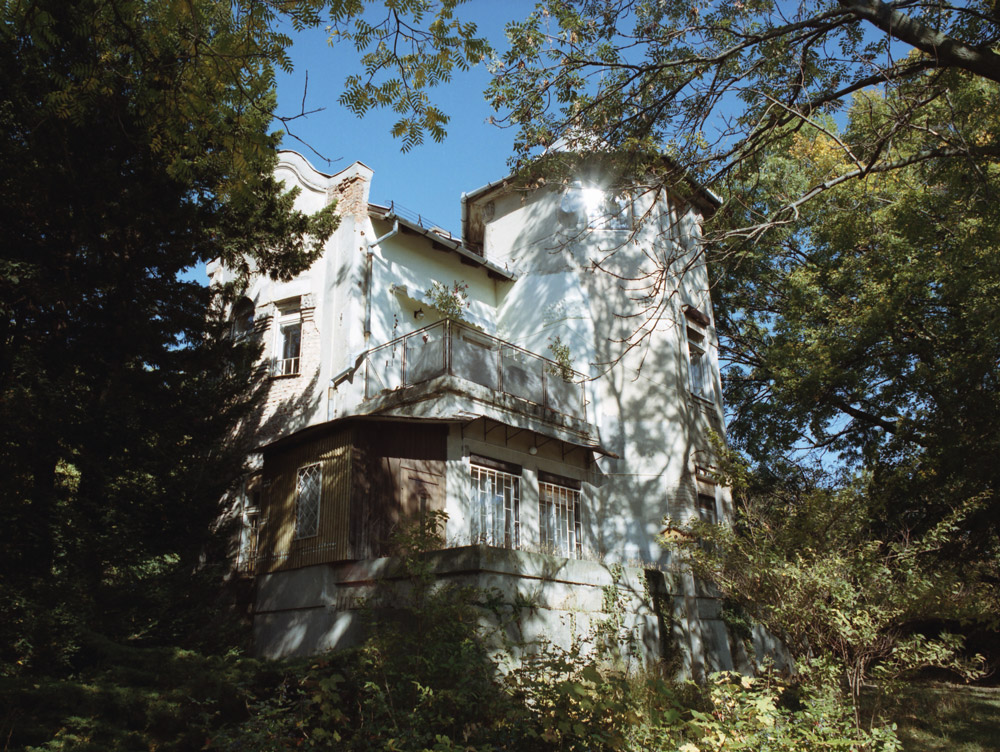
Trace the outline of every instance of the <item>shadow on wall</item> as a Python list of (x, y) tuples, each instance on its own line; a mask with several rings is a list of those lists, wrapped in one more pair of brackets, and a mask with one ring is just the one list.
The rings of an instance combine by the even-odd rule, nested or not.
[[(320, 403), (320, 396), (317, 388), (319, 383), (319, 369), (312, 369), (311, 375), (307, 377), (304, 373), (297, 376), (273, 378), (265, 374), (261, 385), (262, 395), (252, 413), (245, 422), (245, 427), (252, 441), (256, 445), (252, 451), (278, 438), (289, 435), (307, 426), (311, 415), (315, 413)], [(283, 398), (275, 400), (272, 395), (276, 384), (294, 383), (294, 392)]]
[[(688, 391), (687, 323), (682, 312), (678, 277), (670, 265), (685, 264), (685, 252), (648, 216), (646, 225), (627, 231), (583, 229), (553, 221), (551, 197), (542, 196), (518, 211), (525, 224), (509, 254), (532, 298), (543, 302), (532, 308), (510, 298), (508, 329), (545, 332), (535, 337), (559, 336), (590, 358), (594, 412), (587, 418), (600, 427), (602, 443), (621, 457), (597, 460), (596, 492), (584, 516), (585, 538), (595, 543), (597, 559), (671, 572), (672, 556), (656, 541), (665, 517), (683, 520), (698, 514), (693, 462), (696, 457), (704, 464), (710, 446), (703, 406)], [(694, 578), (679, 572), (667, 588), (673, 601), (661, 614), (671, 613), (671, 627), (680, 643), (686, 672), (698, 679), (708, 670), (733, 668), (732, 641), (720, 616), (721, 604)], [(584, 302), (580, 310), (574, 310), (571, 300)], [(693, 286), (708, 284), (696, 279)]]
[(600, 556), (623, 562), (669, 564), (669, 558), (655, 541), (664, 517), (682, 518), (695, 512), (694, 480), (691, 475), (690, 457), (709, 448), (708, 438), (701, 426), (701, 408), (693, 403), (688, 388), (686, 329), (675, 290), (666, 289), (671, 280), (663, 261), (635, 241), (643, 231), (585, 231), (553, 223), (551, 201), (543, 198), (520, 211), (526, 223), (522, 236), (529, 239), (514, 252), (521, 281), (537, 305), (528, 307), (512, 297), (504, 314), (507, 329), (532, 332), (530, 346), (535, 349), (557, 336), (571, 345), (578, 369), (592, 372), (588, 389), (594, 397), (587, 419), (600, 426), (602, 442), (622, 458), (598, 460), (600, 489), (586, 524)]
[(305, 426), (310, 410), (315, 409), (315, 394), (319, 377), (318, 370), (307, 382), (304, 376), (295, 377), (302, 382), (302, 391), (277, 402), (268, 403), (273, 380), (263, 366), (258, 366), (243, 403), (249, 407), (233, 428), (230, 449), (234, 458), (243, 459), (243, 471), (236, 484), (223, 498), (223, 512), (216, 524), (216, 530), (227, 542), (226, 559), (235, 567), (245, 565), (243, 509), (246, 479), (261, 470), (259, 449), (268, 441), (290, 433)]
[[(515, 666), (527, 657), (551, 650), (570, 652), (595, 660), (610, 662), (631, 673), (652, 669), (667, 675), (704, 679), (707, 672), (733, 666), (719, 644), (711, 647), (720, 655), (704, 656), (705, 648), (691, 639), (689, 623), (671, 577), (656, 569), (645, 569), (481, 546), (432, 551), (416, 557), (396, 557), (321, 565), (263, 575), (259, 581), (254, 632), (257, 654), (272, 659), (303, 656), (356, 646), (373, 636), (372, 625), (406, 612), (413, 599), (440, 590), (459, 593), (474, 610), (479, 636), (504, 663)], [(742, 660), (739, 669), (750, 670)]]

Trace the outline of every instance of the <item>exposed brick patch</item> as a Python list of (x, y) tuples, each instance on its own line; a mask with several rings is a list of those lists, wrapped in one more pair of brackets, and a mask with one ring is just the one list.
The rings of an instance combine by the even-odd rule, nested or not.
[(338, 200), (338, 213), (344, 216), (350, 216), (362, 222), (367, 215), (368, 209), (365, 197), (365, 179), (361, 176), (355, 176), (345, 179), (328, 191), (328, 200)]
[(258, 365), (258, 375), (264, 379), (265, 394), (258, 412), (243, 428), (257, 439), (256, 444), (262, 445), (305, 427), (307, 414), (312, 408), (318, 386), (317, 381), (321, 363), (321, 337), (315, 318), (315, 307), (301, 307), (301, 332), (299, 374), (287, 376), (273, 376), (272, 371), (278, 340), (275, 329), (277, 325), (274, 315), (261, 316), (255, 328), (264, 346), (261, 360)]

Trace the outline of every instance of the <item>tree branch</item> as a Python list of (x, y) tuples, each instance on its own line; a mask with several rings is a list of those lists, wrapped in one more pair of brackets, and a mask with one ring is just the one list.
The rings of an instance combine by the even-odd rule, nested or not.
[(921, 22), (902, 13), (880, 0), (837, 0), (840, 5), (858, 17), (871, 23), (891, 36), (926, 53), (935, 59), (941, 67), (957, 67), (996, 82), (1000, 83), (1000, 56), (988, 48), (971, 46), (927, 26)]

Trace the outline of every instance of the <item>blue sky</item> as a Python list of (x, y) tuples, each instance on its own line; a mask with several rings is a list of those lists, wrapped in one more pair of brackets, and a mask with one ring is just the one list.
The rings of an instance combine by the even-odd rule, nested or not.
[[(370, 199), (376, 203), (394, 202), (457, 234), (460, 230), (460, 195), (506, 175), (514, 137), (513, 129), (503, 130), (486, 122), (492, 112), (482, 96), (490, 78), (483, 63), (467, 72), (457, 71), (449, 84), (430, 90), (431, 98), (451, 117), (446, 140), (439, 144), (429, 140), (405, 154), (400, 151), (401, 142), (391, 137), (390, 128), (397, 118), (394, 112), (376, 111), (360, 119), (337, 104), (345, 76), (359, 69), (357, 52), (349, 45), (328, 46), (326, 30), (319, 28), (295, 35), (292, 56), (295, 68), (291, 74), (278, 73), (278, 113), (286, 116), (300, 112), (307, 73), (306, 110), (326, 108), (291, 124), (291, 129), (305, 144), (286, 135), (282, 146), (301, 152), (319, 171), (336, 172), (359, 160), (375, 170)], [(505, 42), (503, 27), (510, 20), (523, 20), (534, 7), (534, 1), (471, 0), (456, 11), (461, 20), (473, 20), (496, 48), (502, 49)]]

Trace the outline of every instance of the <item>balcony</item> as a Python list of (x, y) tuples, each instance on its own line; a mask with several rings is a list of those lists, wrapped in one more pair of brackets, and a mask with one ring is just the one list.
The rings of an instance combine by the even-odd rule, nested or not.
[(368, 400), (449, 375), (485, 387), (495, 394), (515, 399), (507, 404), (527, 403), (523, 407), (534, 413), (555, 413), (552, 417), (565, 416), (576, 421), (586, 422), (586, 405), (583, 375), (548, 359), (486, 334), (460, 322), (445, 320), (423, 328), (368, 351), (364, 365), (364, 399)]

